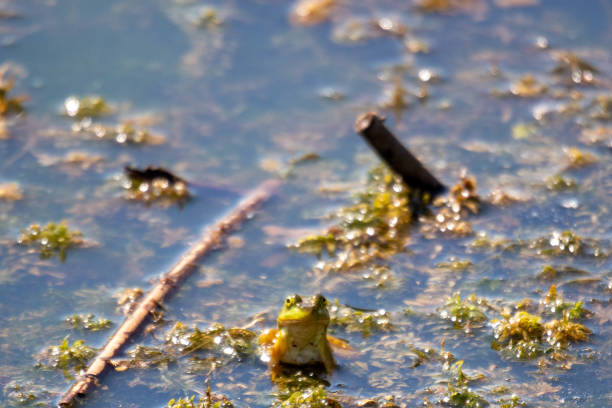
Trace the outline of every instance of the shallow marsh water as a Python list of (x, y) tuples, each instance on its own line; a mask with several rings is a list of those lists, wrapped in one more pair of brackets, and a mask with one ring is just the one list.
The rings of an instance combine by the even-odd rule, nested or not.
[[(0, 201), (0, 405), (13, 406), (11, 389), (16, 383), (32, 388), (44, 405), (55, 400), (69, 385), (62, 372), (35, 368), (37, 354), (69, 335), (71, 341), (81, 338), (94, 347), (102, 346), (110, 331), (92, 333), (69, 330), (61, 321), (75, 313), (93, 313), (121, 323), (113, 294), (126, 287), (148, 288), (152, 279), (169, 268), (207, 225), (223, 214), (251, 187), (270, 177), (283, 177), (283, 188), (237, 232), (229, 246), (211, 255), (166, 304), (165, 319), (206, 327), (216, 321), (228, 327), (245, 325), (261, 312), (270, 328), (286, 294), (321, 294), (357, 308), (389, 311), (395, 330), (368, 335), (334, 328), (336, 334), (350, 341), (359, 354), (338, 358), (341, 368), (327, 379), (330, 393), (361, 399), (394, 395), (396, 403), (407, 406), (440, 401), (446, 390), (441, 364), (432, 361), (413, 368), (416, 357), (411, 347), (439, 349), (442, 341), (469, 373), (482, 372), (487, 379), (471, 386), (494, 406), (500, 405), (493, 389), (502, 384), (531, 406), (596, 407), (611, 406), (612, 294), (612, 217), (612, 120), (602, 115), (593, 120), (597, 97), (612, 98), (611, 1), (456, 1), (463, 6), (440, 13), (420, 12), (411, 1), (340, 2), (328, 21), (312, 26), (293, 26), (288, 18), (292, 4), (285, 1), (32, 1), (1, 1), (0, 10), (16, 12), (20, 17), (0, 20), (0, 60), (16, 78), (15, 94), (29, 93), (26, 116), (8, 118), (8, 136), (0, 139), (0, 183), (18, 183), (24, 197), (16, 201)], [(486, 204), (481, 213), (469, 219), (476, 234), (464, 237), (441, 234), (426, 237), (416, 225), (407, 250), (389, 260), (393, 281), (381, 287), (362, 277), (368, 270), (323, 274), (314, 267), (318, 259), (286, 248), (303, 236), (330, 226), (327, 214), (350, 203), (377, 159), (351, 128), (357, 114), (374, 108), (388, 116), (388, 124), (447, 185), (453, 185), (464, 171), (476, 178), (482, 198), (499, 188), (523, 200), (506, 206)], [(570, 365), (508, 359), (491, 348), (491, 322), (465, 333), (440, 317), (447, 297), (458, 291), (508, 306), (527, 298), (537, 303), (554, 282), (568, 301), (582, 300), (593, 314), (582, 321), (593, 333), (588, 341), (569, 346)], [(184, 361), (166, 368), (109, 373), (83, 406), (163, 407), (170, 398), (205, 392), (206, 371), (190, 373)], [(124, 145), (71, 133), (72, 120), (59, 114), (67, 96), (99, 94), (118, 108), (115, 116), (100, 119), (107, 124), (138, 115), (154, 118), (152, 130), (165, 136), (164, 145)], [(194, 198), (181, 208), (127, 202), (117, 178), (125, 165), (163, 165), (193, 183)], [(270, 406), (278, 400), (266, 366), (255, 357), (227, 363), (211, 374), (212, 391), (228, 396), (236, 406)], [(45, 259), (14, 242), (29, 224), (62, 220), (81, 232), (91, 245), (68, 250), (66, 261)], [(527, 245), (473, 248), (476, 235), (524, 242), (565, 230), (596, 240), (604, 255), (543, 255)], [(428, 85), (429, 98), (412, 98), (404, 110), (381, 107), (398, 77), (409, 92), (420, 89), (419, 71), (439, 73), (441, 79)], [(553, 74), (557, 52), (572, 51), (595, 67), (596, 84), (577, 83), (565, 74)], [(544, 94), (526, 97), (504, 95), (527, 73), (549, 88)], [(407, 26), (407, 33), (400, 37), (372, 32), (370, 19), (386, 17)], [(585, 270), (588, 280), (565, 276), (546, 281), (537, 275), (548, 264)], [(200, 7), (214, 6), (223, 22), (219, 26), (199, 28), (192, 24)], [(74, 150), (102, 157), (90, 166), (60, 163), (61, 158)], [(573, 146), (597, 158), (593, 164), (572, 167), (566, 151)], [(577, 187), (560, 191), (547, 188), (547, 179), (560, 173), (576, 181)], [(429, 43), (431, 53), (413, 55), (404, 44), (409, 37)], [(169, 327), (134, 339), (134, 344), (154, 345)], [(331, 87), (345, 94), (341, 100), (322, 99), (320, 90)], [(457, 271), (439, 265), (454, 260), (470, 260), (470, 267)], [(289, 166), (292, 160), (312, 151), (321, 158)], [(604, 128), (602, 140), (587, 139), (589, 129)], [(338, 193), (321, 193), (321, 186), (346, 186)], [(537, 38), (545, 37), (550, 47), (540, 50)], [(560, 111), (574, 100), (579, 108)], [(352, 42), (356, 31), (367, 38)]]

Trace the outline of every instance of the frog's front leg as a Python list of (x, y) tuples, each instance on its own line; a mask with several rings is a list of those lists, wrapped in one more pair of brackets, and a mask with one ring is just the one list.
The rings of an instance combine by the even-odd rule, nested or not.
[(319, 344), (319, 352), (327, 373), (330, 375), (336, 366), (336, 363), (334, 359), (330, 345), (325, 337)]

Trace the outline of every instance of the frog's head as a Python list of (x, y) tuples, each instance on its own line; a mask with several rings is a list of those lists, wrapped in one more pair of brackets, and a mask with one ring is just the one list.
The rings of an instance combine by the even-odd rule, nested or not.
[(320, 293), (314, 296), (304, 297), (294, 294), (286, 298), (282, 309), (277, 320), (279, 327), (295, 325), (321, 325), (325, 327), (329, 324), (329, 314), (327, 308), (327, 301)]

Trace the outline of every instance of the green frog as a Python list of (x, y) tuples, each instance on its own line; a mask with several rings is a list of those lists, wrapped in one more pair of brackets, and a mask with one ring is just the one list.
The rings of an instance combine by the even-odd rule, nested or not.
[(320, 294), (304, 298), (296, 294), (286, 298), (282, 309), (277, 319), (278, 328), (265, 330), (260, 336), (259, 342), (264, 348), (265, 355), (269, 357), (269, 362), (273, 376), (277, 373), (281, 363), (296, 365), (302, 365), (323, 364), (327, 372), (331, 373), (336, 365), (332, 352), (327, 334), (327, 330), (330, 319), (326, 299)]

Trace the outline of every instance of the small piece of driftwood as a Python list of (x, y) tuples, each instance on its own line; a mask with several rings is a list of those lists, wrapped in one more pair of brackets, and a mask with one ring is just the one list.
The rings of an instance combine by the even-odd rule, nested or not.
[(389, 165), (391, 169), (401, 176), (404, 182), (410, 187), (429, 193), (434, 196), (442, 192), (446, 189), (444, 185), (435, 178), (421, 163), (393, 134), (384, 124), (384, 119), (380, 117), (374, 112), (369, 112), (360, 115), (355, 122), (355, 131), (363, 137), (377, 153), (381, 159)]
[(110, 338), (88, 367), (84, 374), (79, 377), (59, 401), (58, 407), (71, 407), (77, 396), (84, 397), (97, 385), (102, 374), (109, 366), (109, 360), (115, 357), (130, 337), (139, 330), (155, 308), (161, 305), (166, 296), (184, 280), (197, 265), (198, 260), (212, 250), (218, 247), (224, 237), (241, 222), (249, 217), (255, 207), (267, 199), (279, 185), (278, 180), (268, 180), (247, 195), (234, 209), (211, 226), (206, 229), (202, 236), (173, 267), (169, 272), (162, 276), (152, 289), (137, 306)]

